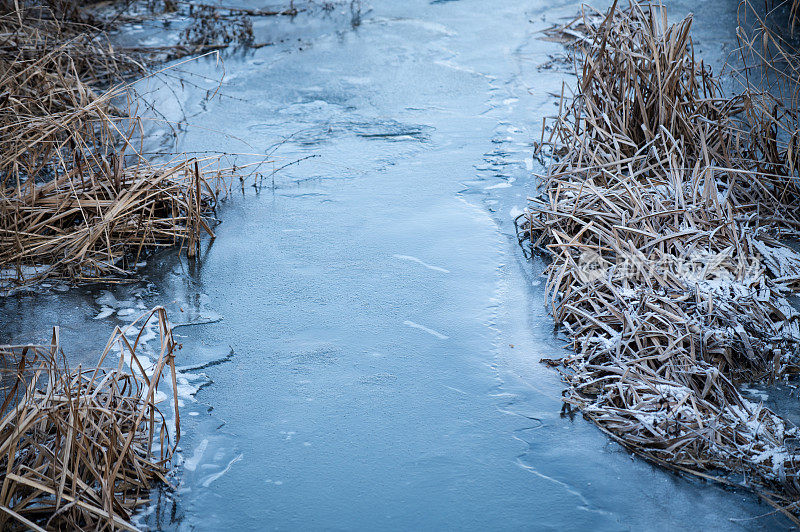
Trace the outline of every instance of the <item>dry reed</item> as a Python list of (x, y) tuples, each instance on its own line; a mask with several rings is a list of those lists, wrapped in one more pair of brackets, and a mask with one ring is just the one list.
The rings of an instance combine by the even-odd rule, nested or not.
[(690, 36), (691, 18), (670, 26), (663, 6), (633, 3), (623, 10), (614, 5), (605, 15), (587, 9), (564, 35), (573, 43), (579, 61), (577, 90), (573, 96), (564, 96), (548, 142), (550, 161), (540, 195), (530, 200), (528, 211), (518, 219), (520, 241), (528, 249), (540, 249), (552, 259), (548, 267), (547, 301), (556, 321), (568, 333), (574, 353), (554, 362), (569, 386), (564, 401), (578, 408), (612, 438), (638, 454), (674, 470), (751, 488), (797, 524), (800, 513), (800, 455), (793, 448), (798, 429), (765, 407), (744, 399), (736, 383), (784, 378), (799, 371), (800, 317), (786, 297), (800, 286), (800, 257), (776, 237), (799, 228), (795, 206), (798, 198), (796, 128), (790, 131), (794, 111), (768, 91), (745, 90), (733, 97), (723, 96), (719, 83), (695, 56)]
[[(50, 345), (0, 346), (0, 358), (4, 366), (2, 381), (5, 401), (0, 409), (0, 464), (2, 487), (0, 491), (0, 529), (54, 529), (137, 530), (131, 522), (132, 511), (145, 503), (155, 482), (166, 482), (167, 467), (180, 437), (178, 414), (175, 410), (175, 431), (172, 435), (158, 406), (159, 398), (158, 386), (167, 369), (171, 373), (173, 401), (177, 405), (174, 351), (176, 347), (164, 309), (159, 307), (141, 318), (142, 331), (133, 336), (118, 328), (114, 331), (95, 368), (71, 370), (66, 367), (59, 343), (59, 330), (55, 327)], [(142, 333), (151, 319), (158, 324), (161, 345), (157, 361), (144, 360), (137, 353)], [(106, 359), (118, 354), (120, 358), (116, 368), (103, 367)]]
[(4, 0), (0, 5), (0, 154), (0, 289), (27, 284), (48, 277), (73, 281), (118, 280), (130, 275), (142, 254), (159, 246), (182, 245), (193, 255), (203, 233), (213, 236), (211, 214), (220, 190), (219, 181), (227, 172), (212, 169), (214, 160), (197, 161), (184, 157), (156, 166), (139, 155), (144, 138), (140, 118), (114, 105), (131, 93), (123, 81), (109, 87), (125, 73), (145, 71), (137, 57), (116, 51), (107, 41), (101, 28), (60, 15), (70, 9), (55, 11), (39, 3), (27, 4)]

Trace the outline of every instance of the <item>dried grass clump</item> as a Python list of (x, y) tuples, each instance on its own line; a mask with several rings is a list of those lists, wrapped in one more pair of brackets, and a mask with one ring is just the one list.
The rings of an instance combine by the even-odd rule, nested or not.
[(118, 158), (112, 158), (111, 164), (103, 170), (89, 170), (79, 167), (42, 184), (23, 188), (16, 194), (5, 198), (0, 225), (0, 264), (13, 265), (12, 275), (20, 282), (49, 278), (83, 281), (122, 279), (133, 272), (143, 252), (159, 247), (186, 245), (189, 257), (194, 256), (202, 234), (215, 237), (206, 213), (214, 209), (219, 191), (220, 171), (203, 172), (196, 160), (160, 165), (141, 163), (122, 168)]
[(798, 430), (765, 407), (745, 400), (735, 386), (736, 382), (777, 379), (799, 372), (800, 317), (786, 297), (800, 286), (800, 256), (777, 239), (779, 232), (796, 229), (797, 176), (795, 135), (778, 134), (774, 125), (793, 112), (770, 94), (747, 90), (734, 97), (724, 97), (717, 81), (694, 55), (690, 35), (691, 18), (669, 26), (663, 6), (633, 3), (625, 10), (613, 6), (603, 17), (588, 11), (580, 22), (583, 36), (576, 40), (581, 64), (575, 96), (564, 98), (548, 144), (551, 158), (540, 196), (530, 200), (528, 212), (517, 220), (522, 244), (549, 254), (547, 298), (555, 319), (569, 335), (575, 353), (551, 364), (561, 367), (566, 382), (565, 403), (578, 407), (606, 433), (633, 451), (669, 468), (733, 484), (749, 486), (797, 523), (800, 512), (800, 456), (792, 444)]
[(124, 115), (112, 105), (112, 100), (125, 94), (122, 86), (103, 92), (96, 87), (120, 80), (122, 73), (138, 67), (134, 59), (118, 52), (108, 43), (101, 29), (56, 18), (54, 13), (43, 6), (22, 4), (3, 0), (0, 4), (0, 105), (0, 183), (4, 188), (21, 186), (24, 181), (48, 178), (64, 167), (70, 167), (86, 157), (107, 157), (116, 150), (120, 134), (113, 121)]
[(141, 254), (155, 247), (184, 244), (192, 256), (203, 232), (213, 236), (210, 218), (225, 172), (211, 169), (213, 161), (205, 160), (202, 168), (187, 156), (162, 165), (153, 165), (139, 154), (144, 139), (140, 118), (116, 105), (130, 96), (129, 86), (120, 80), (123, 74), (144, 69), (135, 57), (116, 51), (107, 41), (101, 28), (85, 22), (75, 22), (80, 3), (60, 2), (75, 9), (51, 9), (40, 2), (24, 3), (2, 0), (0, 7), (0, 156), (0, 290), (49, 278), (74, 281), (117, 280), (131, 273)]
[[(173, 381), (173, 400), (177, 406), (174, 357), (175, 343), (163, 308), (157, 308), (143, 318), (142, 331), (150, 319), (157, 321), (161, 340), (160, 353), (152, 365), (136, 355), (142, 333), (130, 340), (122, 330), (116, 328), (95, 368), (71, 370), (63, 365), (57, 327), (49, 346), (1, 346), (0, 353), (4, 366), (2, 381), (5, 402), (0, 409), (0, 481), (0, 527), (6, 530), (120, 529), (137, 530), (130, 521), (133, 510), (146, 503), (151, 488), (158, 482), (166, 482), (165, 475), (180, 434), (176, 410), (174, 441), (169, 435), (164, 417), (158, 408), (158, 385), (168, 367)], [(121, 355), (116, 369), (103, 367), (104, 359), (117, 351)], [(131, 369), (125, 370), (122, 362), (127, 361)]]
[(194, 46), (212, 45), (217, 44), (228, 45), (232, 43), (247, 44), (252, 44), (254, 39), (252, 20), (246, 15), (234, 16), (232, 12), (228, 17), (220, 15), (220, 6), (210, 6), (202, 5), (198, 6), (190, 5), (189, 13), (192, 18), (192, 23), (184, 31), (181, 39), (182, 43)]

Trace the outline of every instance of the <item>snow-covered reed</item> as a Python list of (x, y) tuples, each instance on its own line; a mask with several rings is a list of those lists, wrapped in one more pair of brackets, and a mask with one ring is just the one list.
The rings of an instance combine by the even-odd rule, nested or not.
[(577, 85), (572, 95), (565, 95), (542, 153), (550, 159), (539, 193), (517, 221), (522, 245), (549, 255), (547, 300), (555, 319), (570, 337), (573, 353), (560, 360), (547, 361), (561, 370), (567, 385), (566, 408), (576, 407), (614, 439), (643, 457), (675, 470), (751, 488), (794, 521), (800, 513), (800, 454), (792, 444), (798, 429), (765, 407), (747, 401), (736, 387), (741, 382), (782, 379), (799, 372), (800, 316), (786, 298), (800, 287), (800, 256), (778, 237), (798, 229), (797, 108), (786, 108), (784, 101), (749, 84), (733, 97), (724, 95), (718, 81), (695, 55), (690, 35), (691, 17), (670, 26), (663, 6), (634, 3), (623, 9), (615, 5), (606, 14), (588, 10), (568, 27), (551, 30), (549, 36), (570, 42), (578, 62)]

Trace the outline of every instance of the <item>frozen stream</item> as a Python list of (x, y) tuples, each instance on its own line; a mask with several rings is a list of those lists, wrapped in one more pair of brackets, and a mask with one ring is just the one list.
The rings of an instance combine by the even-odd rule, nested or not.
[[(556, 61), (541, 69), (561, 47), (538, 39), (535, 32), (578, 10), (576, 1), (374, 0), (354, 28), (349, 13), (256, 21), (256, 40), (278, 44), (225, 57), (224, 97), (205, 102), (201, 88), (175, 88), (193, 127), (181, 135), (179, 149), (265, 153), (282, 138), (290, 138), (276, 150), (276, 167), (310, 155), (316, 156), (281, 170), (259, 193), (234, 194), (221, 210), (217, 238), (196, 264), (177, 259), (174, 252), (161, 254), (146, 268), (147, 284), (22, 294), (0, 301), (0, 342), (46, 338), (51, 325), (60, 323), (65, 349), (85, 361), (135, 309), (164, 303), (174, 322), (212, 322), (176, 329), (183, 344), (177, 361), (186, 368), (182, 464), (176, 475), (177, 493), (164, 493), (140, 522), (153, 528), (210, 530), (309, 529), (531, 529), (636, 530), (785, 528), (788, 523), (777, 517), (755, 518), (772, 510), (750, 494), (677, 477), (632, 457), (582, 418), (560, 417), (562, 385), (556, 373), (538, 362), (541, 357), (560, 357), (562, 346), (543, 307), (543, 263), (525, 261), (516, 245), (512, 220), (534, 188), (532, 142), (540, 137), (542, 117), (551, 114), (567, 68)], [(736, 0), (677, 3), (673, 16), (696, 10), (699, 51), (718, 58), (733, 37)], [(197, 84), (208, 88), (221, 71), (210, 58), (181, 67)], [(165, 95), (162, 111), (180, 119), (178, 110)]]

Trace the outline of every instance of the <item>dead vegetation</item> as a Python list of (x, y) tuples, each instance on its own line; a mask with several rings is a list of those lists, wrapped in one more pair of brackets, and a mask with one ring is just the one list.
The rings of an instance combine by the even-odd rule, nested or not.
[[(32, 1), (0, 0), (0, 293), (48, 278), (72, 282), (128, 280), (139, 262), (156, 247), (177, 246), (193, 257), (204, 234), (213, 238), (214, 213), (223, 184), (234, 172), (220, 168), (220, 158), (199, 159), (179, 155), (164, 163), (155, 164), (142, 155), (147, 140), (141, 118), (135, 114), (129, 77), (145, 75), (153, 50), (123, 50), (113, 47), (106, 35), (107, 23), (84, 9), (84, 2), (69, 0)], [(65, 363), (56, 328), (50, 345), (0, 346), (0, 484), (0, 526), (3, 530), (136, 529), (130, 520), (135, 510), (147, 502), (152, 487), (166, 481), (165, 475), (180, 436), (178, 412), (174, 411), (174, 434), (156, 404), (165, 399), (157, 387), (169, 367), (174, 402), (177, 406), (174, 358), (175, 344), (163, 309), (159, 308), (140, 319), (141, 329), (115, 330), (95, 368), (71, 370)], [(143, 333), (156, 325), (160, 332), (161, 348), (156, 361), (141, 354)], [(169, 51), (173, 57), (197, 51), (195, 45)], [(117, 355), (120, 362), (107, 365)]]
[[(147, 140), (142, 118), (136, 114), (130, 77), (148, 75), (148, 62), (200, 52), (210, 38), (224, 43), (252, 40), (251, 28), (238, 17), (232, 25), (205, 25), (201, 33), (185, 34), (186, 45), (151, 49), (121, 49), (113, 46), (105, 33), (111, 21), (97, 17), (79, 0), (0, 0), (0, 293), (48, 278), (71, 282), (120, 281), (131, 278), (141, 260), (156, 248), (175, 246), (194, 257), (204, 236), (212, 237), (217, 200), (236, 170), (221, 168), (219, 157), (197, 158), (177, 154), (166, 163), (152, 163), (143, 154)], [(174, 411), (175, 433), (156, 404), (166, 398), (157, 388), (166, 371), (171, 372), (173, 404), (178, 405), (174, 356), (175, 344), (162, 307), (139, 319), (141, 329), (115, 329), (95, 368), (68, 369), (55, 328), (50, 345), (0, 346), (0, 526), (3, 530), (136, 529), (130, 518), (146, 502), (155, 484), (163, 483), (180, 435), (178, 411)], [(149, 360), (140, 342), (157, 326), (162, 344), (156, 360)], [(197, 20), (215, 19), (209, 6)], [(172, 0), (165, 1), (164, 9), (175, 9)]]
[(194, 22), (183, 31), (182, 42), (195, 46), (217, 44), (227, 45), (234, 42), (242, 44), (252, 44), (254, 38), (251, 18), (247, 15), (231, 16), (226, 17), (220, 15), (218, 7), (214, 6), (196, 6), (190, 5), (190, 14)]
[[(135, 271), (137, 262), (156, 247), (185, 246), (189, 257), (193, 257), (203, 234), (214, 237), (208, 214), (214, 208), (218, 192), (217, 185), (206, 180), (197, 161), (185, 161), (163, 165), (151, 165), (140, 163), (122, 168), (115, 157), (105, 172), (97, 171), (72, 172), (37, 186), (22, 188), (7, 211), (4, 226), (6, 237), (2, 243), (0, 261), (15, 268), (14, 274), (19, 282), (38, 280), (46, 277), (78, 282), (123, 280)], [(221, 175), (214, 172), (215, 180)]]
[(213, 236), (211, 216), (225, 172), (214, 168), (214, 161), (177, 157), (168, 164), (155, 165), (139, 154), (145, 138), (140, 118), (130, 110), (130, 86), (123, 81), (125, 74), (146, 72), (141, 55), (118, 51), (109, 43), (101, 27), (93, 25), (89, 17), (79, 17), (80, 3), (62, 2), (73, 9), (3, 0), (0, 4), (0, 164), (0, 279), (4, 289), (54, 277), (71, 281), (118, 280), (130, 275), (140, 257), (155, 247), (177, 245), (186, 248), (191, 257), (203, 233)]
[[(66, 366), (59, 342), (59, 331), (55, 327), (50, 345), (1, 346), (3, 404), (0, 408), (0, 467), (3, 471), (0, 495), (0, 527), (4, 530), (86, 530), (137, 530), (131, 522), (132, 511), (146, 503), (155, 482), (166, 482), (167, 467), (180, 437), (178, 411), (174, 411), (174, 433), (157, 405), (163, 395), (157, 387), (167, 371), (171, 374), (173, 403), (177, 405), (174, 353), (176, 346), (163, 308), (157, 308), (140, 319), (141, 330), (132, 327), (114, 330), (95, 368), (71, 370)], [(155, 361), (138, 354), (143, 333), (149, 321), (159, 329), (160, 349)], [(104, 366), (115, 356), (120, 356), (116, 368)]]
[(633, 3), (624, 9), (614, 6), (605, 15), (589, 10), (559, 35), (574, 47), (578, 65), (575, 94), (564, 95), (548, 141), (542, 144), (550, 160), (540, 195), (530, 200), (528, 211), (517, 220), (521, 242), (527, 249), (540, 250), (549, 256), (547, 301), (556, 321), (569, 336), (574, 353), (550, 364), (560, 367), (568, 387), (564, 399), (628, 449), (668, 468), (752, 489), (797, 524), (800, 513), (800, 454), (796, 449), (797, 429), (767, 408), (744, 399), (737, 387), (740, 382), (781, 380), (799, 372), (800, 316), (787, 298), (800, 287), (800, 256), (778, 238), (798, 230), (797, 102), (775, 88), (787, 78), (765, 70), (791, 67), (764, 53), (764, 35), (740, 31), (742, 67), (736, 71), (741, 90), (732, 96), (724, 94), (718, 81), (694, 54), (690, 33), (691, 17), (670, 26), (663, 6)]

